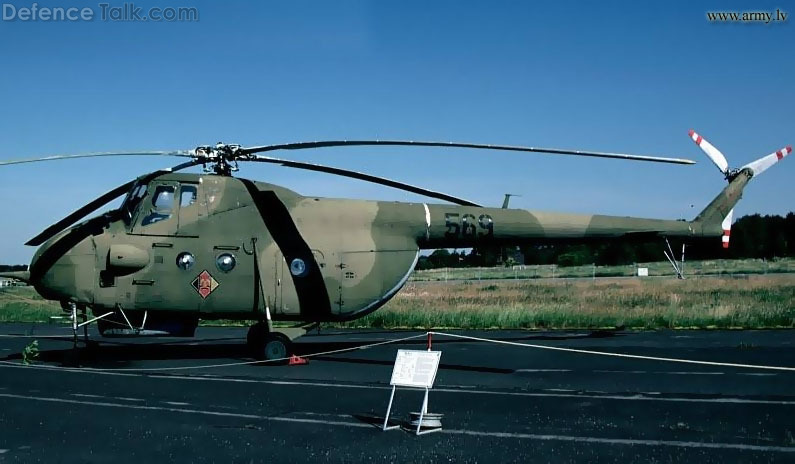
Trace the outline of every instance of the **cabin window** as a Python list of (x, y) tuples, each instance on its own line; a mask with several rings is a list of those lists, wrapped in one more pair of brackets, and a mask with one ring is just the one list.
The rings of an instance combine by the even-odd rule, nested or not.
[(197, 196), (197, 190), (196, 186), (190, 185), (182, 185), (180, 193), (180, 207), (182, 208), (190, 206), (196, 203)]
[(152, 203), (152, 211), (143, 220), (141, 224), (143, 227), (170, 218), (174, 209), (175, 195), (175, 187), (168, 185), (160, 185), (156, 187), (151, 203)]

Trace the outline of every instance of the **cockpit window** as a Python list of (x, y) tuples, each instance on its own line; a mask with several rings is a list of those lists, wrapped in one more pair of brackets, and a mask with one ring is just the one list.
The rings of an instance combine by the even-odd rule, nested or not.
[(145, 195), (146, 193), (146, 185), (135, 185), (124, 202), (122, 208), (126, 213), (123, 217), (126, 223), (129, 224), (139, 204)]
[(175, 195), (175, 187), (168, 185), (161, 185), (156, 187), (154, 194), (151, 201), (152, 207), (151, 213), (146, 216), (141, 223), (142, 226), (146, 226), (170, 218), (174, 209)]

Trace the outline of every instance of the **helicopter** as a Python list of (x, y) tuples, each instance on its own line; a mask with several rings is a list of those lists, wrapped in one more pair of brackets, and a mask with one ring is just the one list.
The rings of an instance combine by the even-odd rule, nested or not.
[[(0, 162), (0, 166), (89, 157), (138, 156), (186, 157), (187, 161), (174, 167), (144, 174), (101, 195), (49, 227), (25, 244), (38, 247), (27, 271), (0, 274), (30, 283), (43, 298), (59, 302), (71, 314), (76, 347), (79, 327), (95, 322), (102, 336), (127, 335), (193, 336), (200, 319), (254, 320), (246, 339), (256, 359), (284, 359), (290, 351), (290, 338), (273, 328), (272, 321), (292, 321), (303, 324), (348, 321), (363, 317), (381, 307), (403, 287), (414, 268), (422, 250), (547, 242), (662, 237), (719, 237), (728, 248), (733, 209), (748, 182), (793, 151), (789, 146), (736, 169), (730, 169), (724, 154), (692, 130), (688, 134), (719, 169), (729, 184), (691, 221), (529, 211), (509, 208), (489, 208), (456, 196), (356, 171), (262, 155), (267, 152), (357, 146), (441, 147), (538, 153), (692, 165), (693, 160), (628, 154), (503, 145), (389, 140), (345, 140), (291, 143), (248, 147), (226, 143), (174, 151), (89, 153)], [(423, 195), (446, 203), (372, 201), (305, 196), (280, 186), (233, 176), (244, 162), (268, 163), (357, 179)], [(120, 207), (86, 220), (88, 215), (124, 195)], [(178, 172), (201, 164), (202, 174)], [(77, 324), (79, 310), (83, 323)]]

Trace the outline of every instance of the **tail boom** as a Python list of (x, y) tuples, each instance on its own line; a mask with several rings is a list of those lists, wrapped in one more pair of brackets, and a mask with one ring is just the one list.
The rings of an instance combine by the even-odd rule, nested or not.
[(485, 244), (513, 244), (559, 242), (574, 242), (596, 240), (659, 236), (680, 237), (699, 237), (701, 231), (694, 228), (692, 223), (686, 221), (615, 216), (572, 214), (514, 209), (490, 208), (450, 205), (432, 204), (428, 206), (428, 228), (417, 240), (421, 249), (470, 247)]
[(688, 135), (702, 149), (730, 183), (692, 221), (653, 219), (597, 215), (582, 215), (471, 206), (443, 205), (423, 205), (426, 227), (423, 234), (417, 237), (420, 248), (449, 248), (474, 246), (484, 243), (508, 244), (552, 242), (557, 241), (583, 241), (604, 239), (659, 236), (688, 238), (721, 237), (723, 248), (728, 248), (734, 207), (742, 197), (743, 190), (751, 180), (791, 153), (793, 148), (788, 146), (737, 169), (730, 169), (724, 154), (692, 129)]

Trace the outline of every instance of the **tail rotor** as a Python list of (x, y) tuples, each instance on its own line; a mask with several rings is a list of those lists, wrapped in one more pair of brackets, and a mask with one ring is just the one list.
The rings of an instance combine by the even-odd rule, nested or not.
[(727, 180), (729, 184), (698, 216), (694, 221), (711, 230), (716, 230), (719, 221), (722, 232), (722, 244), (724, 249), (729, 247), (731, 229), (734, 207), (741, 197), (743, 188), (753, 178), (765, 171), (792, 152), (792, 147), (788, 146), (745, 165), (738, 169), (731, 169), (724, 154), (700, 135), (691, 129), (688, 133), (690, 137), (716, 166)]

